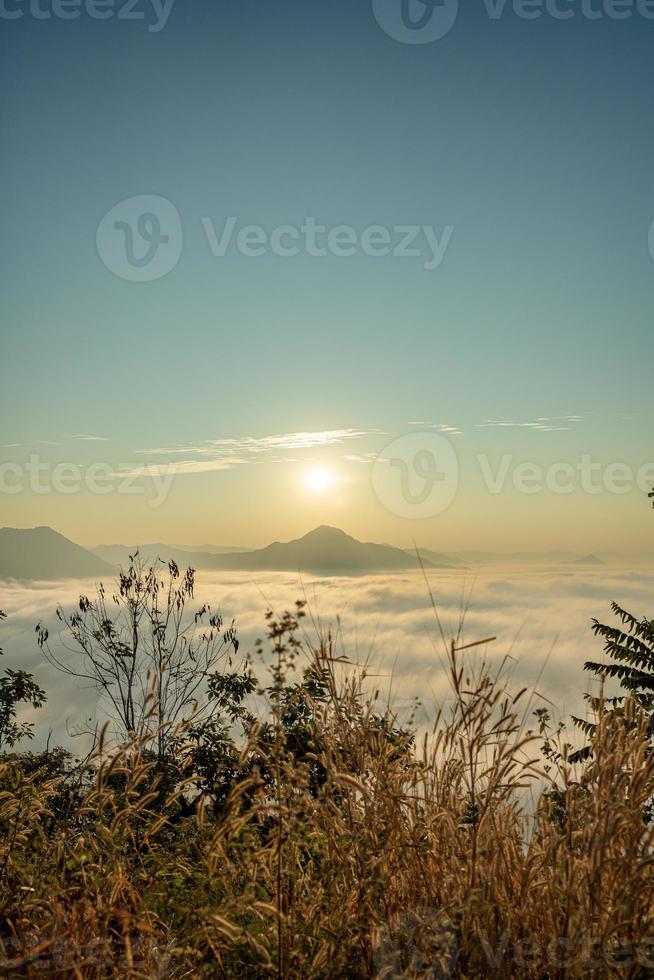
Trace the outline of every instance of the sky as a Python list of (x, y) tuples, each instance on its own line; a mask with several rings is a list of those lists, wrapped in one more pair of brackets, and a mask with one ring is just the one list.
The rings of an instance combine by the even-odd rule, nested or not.
[(50, 525), (80, 543), (167, 541), (253, 546), (299, 536), (319, 524), (334, 524), (362, 539), (437, 548), (647, 550), (653, 529), (646, 492), (654, 483), (651, 388), (654, 222), (654, 9), (643, 1), (561, 0), (537, 6), (483, 1), (434, 8), (409, 0), (403, 23), (400, 0), (277, 0), (177, 0), (167, 5), (147, 0), (3, 0), (0, 11), (0, 123), (4, 140), (0, 258), (4, 272), (0, 372), (0, 525)]

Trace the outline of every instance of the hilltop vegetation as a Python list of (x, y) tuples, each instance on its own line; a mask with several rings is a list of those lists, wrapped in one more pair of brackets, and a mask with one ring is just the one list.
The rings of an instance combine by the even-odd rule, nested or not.
[(93, 734), (93, 751), (82, 760), (57, 747), (34, 753), (16, 750), (22, 706), (38, 707), (45, 695), (29, 675), (0, 687), (4, 722), (0, 760), (0, 951), (3, 973), (10, 976), (115, 977), (379, 978), (652, 976), (654, 921), (654, 764), (650, 721), (654, 692), (654, 627), (616, 607), (618, 626), (595, 625), (610, 663), (587, 663), (587, 670), (622, 683), (622, 697), (589, 699), (595, 720), (582, 723), (588, 744), (577, 753), (527, 692), (513, 691), (485, 664), (485, 647), (442, 638), (452, 694), (424, 738), (377, 701), (366, 673), (337, 655), (329, 632), (310, 642), (302, 632), (303, 605), (266, 621), (266, 639), (254, 653), (241, 651), (236, 628), (208, 606), (193, 610), (194, 576), (172, 563), (150, 568), (137, 562), (121, 574), (114, 595), (101, 588), (71, 613), (59, 611), (68, 640), (65, 650), (40, 627), (37, 640), (51, 663), (101, 692), (112, 722)]

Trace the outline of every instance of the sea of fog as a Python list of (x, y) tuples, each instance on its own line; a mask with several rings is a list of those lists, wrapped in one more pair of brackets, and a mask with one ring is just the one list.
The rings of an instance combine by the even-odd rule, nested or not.
[[(591, 618), (611, 621), (610, 603), (613, 599), (639, 617), (654, 618), (654, 574), (607, 568), (511, 568), (471, 570), (435, 570), (427, 572), (427, 582), (421, 572), (333, 578), (273, 573), (197, 573), (196, 603), (209, 602), (228, 622), (236, 621), (243, 652), (253, 651), (256, 639), (265, 635), (265, 611), (270, 608), (279, 613), (292, 608), (296, 599), (306, 599), (308, 613), (302, 628), (311, 641), (318, 630), (333, 627), (338, 653), (357, 663), (369, 663), (370, 689), (379, 688), (382, 698), (389, 694), (401, 717), (416, 696), (423, 704), (418, 721), (424, 725), (450, 694), (444, 667), (444, 647), (432, 605), (430, 590), (446, 637), (457, 633), (465, 610), (461, 644), (497, 636), (494, 642), (471, 651), (470, 658), (486, 657), (493, 671), (504, 663), (510, 687), (535, 689), (530, 709), (548, 705), (554, 718), (568, 721), (571, 713), (585, 713), (583, 691), (596, 688), (582, 669), (585, 659), (602, 659), (602, 644), (591, 632)], [(35, 722), (34, 750), (43, 746), (49, 736), (51, 744), (66, 744), (75, 749), (69, 733), (95, 720), (104, 721), (104, 714), (96, 693), (59, 673), (46, 662), (36, 643), (35, 626), (40, 621), (49, 629), (54, 650), (72, 659), (59, 644), (61, 625), (54, 613), (58, 604), (71, 610), (81, 594), (93, 595), (94, 582), (83, 581), (21, 583), (0, 581), (0, 606), (9, 616), (0, 628), (0, 645), (5, 651), (1, 665), (29, 670), (48, 694), (48, 704), (39, 711), (26, 710), (21, 717)]]

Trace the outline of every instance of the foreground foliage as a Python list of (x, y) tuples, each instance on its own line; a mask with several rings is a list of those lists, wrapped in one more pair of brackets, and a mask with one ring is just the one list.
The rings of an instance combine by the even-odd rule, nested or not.
[(654, 829), (642, 819), (654, 786), (654, 762), (645, 718), (632, 698), (621, 706), (631, 724), (616, 724), (611, 712), (599, 713), (591, 758), (575, 769), (552, 747), (543, 711), (540, 730), (525, 731), (530, 707), (488, 672), (478, 652), (448, 649), (452, 702), (420, 740), (363, 696), (367, 679), (336, 656), (329, 635), (311, 647), (297, 639), (300, 608), (268, 623), (270, 683), (246, 710), (252, 672), (216, 674), (212, 690), (219, 707), (203, 711), (198, 728), (190, 717), (160, 738), (158, 704), (138, 731), (118, 745), (101, 737), (91, 757), (80, 763), (64, 753), (6, 755), (0, 759), (0, 946), (6, 975), (78, 977), (218, 977), (279, 978), (651, 976), (654, 968)]
[[(21, 670), (6, 668), (0, 675), (0, 751), (7, 747), (11, 748), (22, 739), (31, 738), (33, 734), (33, 725), (28, 722), (20, 722), (16, 719), (20, 705), (31, 704), (34, 709), (41, 707), (46, 701), (46, 694), (35, 682), (33, 676)], [(0, 621), (6, 619), (6, 614), (0, 609)], [(0, 647), (0, 656), (4, 653)]]

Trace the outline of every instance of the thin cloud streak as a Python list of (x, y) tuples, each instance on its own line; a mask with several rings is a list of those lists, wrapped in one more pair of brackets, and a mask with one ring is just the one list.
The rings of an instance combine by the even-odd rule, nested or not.
[(111, 442), (109, 438), (101, 436), (84, 434), (74, 434), (70, 435), (61, 436), (62, 439), (73, 441), (92, 442)]
[(144, 477), (163, 476), (194, 475), (212, 472), (232, 470), (241, 465), (248, 465), (253, 461), (244, 459), (224, 460), (193, 460), (165, 463), (148, 464), (131, 468), (115, 470), (112, 475), (118, 479), (134, 479)]
[(377, 434), (377, 430), (368, 431), (353, 429), (338, 429), (313, 432), (298, 432), (258, 437), (244, 437), (215, 440), (209, 440), (199, 443), (175, 447), (163, 447), (139, 450), (139, 454), (156, 455), (169, 455), (196, 454), (228, 457), (245, 452), (253, 454), (267, 453), (277, 450), (287, 450), (310, 449), (326, 446), (338, 445), (348, 441), (361, 439), (369, 435)]
[(442, 434), (462, 436), (463, 432), (460, 428), (449, 423), (438, 423), (427, 421), (411, 421), (406, 424), (412, 426), (432, 429)]
[[(484, 422), (476, 424), (475, 428), (523, 428), (538, 431), (548, 432), (557, 431), (568, 431), (572, 426), (584, 421), (583, 416), (574, 416), (549, 417), (545, 417), (527, 421), (521, 421), (501, 419), (486, 419)], [(555, 424), (560, 422), (571, 423), (567, 425)]]
[(124, 468), (116, 473), (117, 477), (131, 478), (140, 476), (194, 474), (227, 470), (258, 462), (300, 462), (299, 458), (289, 458), (279, 454), (288, 451), (295, 452), (340, 446), (383, 434), (382, 430), (364, 430), (348, 428), (329, 430), (296, 432), (258, 437), (249, 436), (212, 440), (173, 447), (162, 447), (137, 450), (137, 454), (152, 456), (188, 456), (192, 458), (175, 462), (159, 462), (142, 466)]

